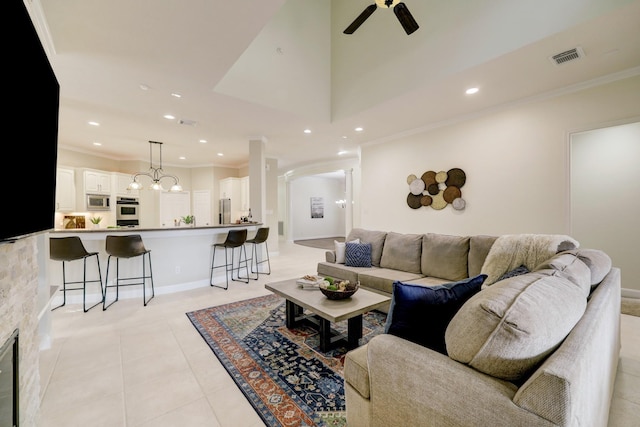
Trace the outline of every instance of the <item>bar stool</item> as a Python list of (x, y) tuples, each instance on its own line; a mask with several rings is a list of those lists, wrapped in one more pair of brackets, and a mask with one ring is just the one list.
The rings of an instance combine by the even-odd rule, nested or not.
[[(249, 258), (251, 267), (251, 273), (256, 275), (255, 279), (252, 277), (253, 280), (258, 280), (260, 272), (259, 269), (259, 265), (266, 262), (268, 266), (268, 272), (262, 274), (270, 275), (271, 271), (270, 264), (267, 241), (269, 234), (269, 227), (262, 227), (258, 229), (254, 238), (246, 240), (245, 244), (251, 244), (252, 246), (251, 254), (253, 255)], [(258, 245), (264, 244), (264, 253), (266, 256), (266, 258), (258, 259)], [(255, 262), (256, 271), (252, 270)]]
[[(62, 269), (63, 287), (60, 292), (63, 292), (63, 303), (56, 307), (52, 308), (52, 311), (65, 305), (66, 303), (66, 292), (73, 290), (83, 290), (83, 309), (85, 313), (92, 308), (103, 302), (104, 297), (98, 252), (88, 252), (84, 246), (80, 238), (76, 236), (69, 237), (49, 238), (50, 254), (50, 259), (57, 261), (62, 261)], [(67, 281), (66, 276), (66, 263), (74, 260), (83, 260), (83, 279), (80, 281)], [(86, 291), (87, 283), (94, 283), (96, 282), (100, 284), (100, 290), (101, 300), (88, 308), (86, 306)], [(95, 255), (96, 259), (99, 279), (87, 280), (87, 260)], [(82, 287), (78, 287), (66, 288), (69, 284), (73, 285), (82, 283)]]
[[(228, 277), (230, 271), (232, 281), (240, 281), (245, 283), (249, 283), (249, 276), (246, 251), (244, 244), (246, 241), (247, 233), (246, 229), (229, 230), (224, 243), (217, 243), (212, 245), (213, 252), (212, 257), (211, 267), (210, 286), (221, 287), (219, 288), (228, 289), (229, 283)], [(214, 285), (213, 280), (214, 269), (225, 267), (225, 273), (226, 287)], [(216, 266), (215, 262), (216, 250), (223, 249), (225, 253), (225, 263)], [(243, 262), (248, 277), (240, 277), (240, 269)], [(239, 248), (238, 263), (235, 268), (234, 253), (236, 248)], [(238, 270), (237, 278), (234, 279), (233, 271)], [(231, 250), (231, 262), (229, 262), (228, 250)], [(244, 261), (242, 256), (244, 251)]]
[[(103, 302), (103, 311), (119, 299), (119, 288), (123, 286), (142, 285), (143, 289), (143, 299), (144, 307), (154, 296), (154, 290), (150, 250), (146, 249), (140, 235), (106, 235), (106, 251), (109, 255), (107, 265), (107, 269), (105, 277), (105, 288)], [(130, 259), (142, 256), (142, 276), (124, 277), (120, 277), (119, 266), (121, 258), (126, 259)], [(110, 266), (110, 261), (113, 256), (116, 260), (116, 272), (115, 285), (108, 285), (108, 278)], [(107, 290), (112, 287), (116, 287), (116, 293), (115, 300), (107, 305)], [(151, 297), (146, 299), (146, 283), (148, 278), (150, 280), (151, 288)], [(145, 255), (148, 261), (148, 274), (146, 268)]]

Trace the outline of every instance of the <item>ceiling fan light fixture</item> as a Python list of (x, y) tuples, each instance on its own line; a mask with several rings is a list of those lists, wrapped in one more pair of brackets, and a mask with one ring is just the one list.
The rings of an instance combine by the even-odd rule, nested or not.
[(404, 3), (400, 0), (375, 0), (375, 3), (368, 6), (361, 13), (343, 32), (345, 34), (353, 34), (375, 11), (378, 7), (387, 9), (392, 8), (397, 18), (408, 36), (417, 30), (419, 26)]
[(375, 2), (378, 7), (385, 8), (390, 8), (395, 7), (399, 2), (400, 4), (400, 0), (375, 0)]

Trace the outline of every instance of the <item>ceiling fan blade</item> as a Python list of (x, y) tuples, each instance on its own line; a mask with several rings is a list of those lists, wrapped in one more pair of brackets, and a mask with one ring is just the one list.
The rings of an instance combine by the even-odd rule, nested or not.
[(372, 4), (365, 8), (363, 12), (342, 32), (345, 34), (353, 34), (362, 24), (367, 18), (373, 14), (377, 8), (376, 4)]
[(395, 6), (393, 10), (399, 21), (407, 34), (409, 35), (416, 31), (419, 27), (419, 26), (413, 17), (404, 3), (400, 2)]

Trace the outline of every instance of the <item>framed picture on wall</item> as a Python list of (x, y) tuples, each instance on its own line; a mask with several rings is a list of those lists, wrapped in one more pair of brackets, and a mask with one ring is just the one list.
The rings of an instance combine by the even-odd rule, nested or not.
[(314, 218), (323, 218), (324, 216), (324, 209), (323, 198), (321, 197), (311, 197), (310, 200), (311, 216), (312, 220)]

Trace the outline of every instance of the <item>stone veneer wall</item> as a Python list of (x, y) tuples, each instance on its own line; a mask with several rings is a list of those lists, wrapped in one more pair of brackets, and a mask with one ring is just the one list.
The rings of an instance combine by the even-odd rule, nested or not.
[(0, 344), (5, 342), (17, 327), (19, 331), (19, 412), (20, 427), (34, 427), (38, 424), (40, 404), (39, 353), (38, 324), (38, 309), (37, 305), (38, 281), (37, 237), (31, 236), (17, 240), (13, 243), (0, 244)]

